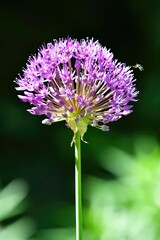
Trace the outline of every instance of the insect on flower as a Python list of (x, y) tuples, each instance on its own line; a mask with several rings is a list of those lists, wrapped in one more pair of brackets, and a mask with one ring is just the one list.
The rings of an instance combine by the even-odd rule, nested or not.
[(132, 67), (137, 68), (141, 71), (145, 70), (144, 69), (142, 65), (137, 63)]
[[(74, 134), (79, 131), (82, 139), (87, 129), (88, 125), (98, 128), (104, 131), (109, 131), (108, 124), (119, 119), (123, 116), (132, 112), (130, 102), (136, 100), (137, 94), (133, 72), (131, 68), (113, 58), (113, 53), (106, 48), (101, 46), (99, 42), (92, 39), (83, 39), (79, 41), (75, 39), (68, 38), (56, 40), (43, 46), (38, 50), (38, 54), (29, 57), (26, 67), (21, 75), (15, 81), (18, 86), (16, 90), (23, 92), (23, 95), (17, 95), (24, 102), (29, 102), (33, 107), (27, 111), (32, 114), (37, 115), (45, 115), (46, 118), (41, 122), (44, 124), (51, 124), (60, 121), (66, 121), (67, 125), (73, 130)], [(141, 64), (136, 64), (134, 67), (142, 69)]]

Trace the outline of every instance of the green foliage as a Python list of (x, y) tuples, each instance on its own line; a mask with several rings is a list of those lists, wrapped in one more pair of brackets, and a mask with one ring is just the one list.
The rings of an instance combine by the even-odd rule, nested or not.
[[(63, 239), (68, 240), (75, 240), (76, 236), (76, 230), (73, 228), (54, 228), (56, 229), (51, 229), (40, 231), (38, 235), (37, 233), (37, 238), (34, 240), (65, 240)], [(89, 240), (93, 240), (92, 235), (89, 233), (85, 231), (83, 233), (83, 238)]]
[[(34, 230), (34, 224), (31, 219), (27, 218), (23, 218), (19, 219), (17, 215), (21, 213), (24, 211), (25, 207), (24, 200), (28, 192), (28, 188), (25, 182), (21, 180), (15, 180), (3, 189), (0, 190), (0, 240), (5, 240), (3, 239), (12, 240), (26, 240), (31, 238), (29, 237), (33, 234)], [(16, 217), (16, 221), (12, 221), (11, 219), (12, 217)], [(7, 225), (7, 221), (12, 223), (8, 224)]]
[(54, 240), (52, 239), (59, 240), (64, 240), (65, 237), (65, 240), (75, 240), (75, 229), (65, 228), (60, 228), (58, 229), (52, 229), (44, 230), (40, 232), (39, 233), (37, 237), (37, 240)]
[(160, 185), (159, 181), (160, 175), (160, 147), (154, 140), (143, 137), (135, 139), (134, 148), (134, 154), (132, 155), (125, 152), (117, 148), (110, 148), (100, 156), (100, 162), (104, 169), (109, 170), (117, 176), (116, 180), (108, 181), (96, 178), (90, 177), (87, 182), (85, 193), (85, 197), (90, 203), (90, 208), (86, 210), (86, 214), (84, 218), (87, 227), (93, 235), (93, 239), (106, 240), (104, 239), (115, 240), (123, 239), (126, 240), (135, 240), (133, 239), (142, 240), (159, 240), (160, 232), (159, 226), (160, 218)]
[[(160, 147), (154, 138), (143, 136), (145, 137), (135, 137), (134, 139), (130, 139), (126, 145), (126, 140), (121, 140), (119, 147), (108, 146), (108, 148), (104, 148), (104, 145), (97, 154), (98, 163), (104, 171), (111, 172), (114, 176), (114, 178), (109, 180), (91, 176), (86, 177), (83, 188), (84, 203), (88, 204), (83, 210), (83, 231), (84, 239), (91, 240), (122, 240), (159, 240), (160, 232), (159, 226), (160, 218), (160, 185), (159, 181), (160, 177)], [(68, 227), (63, 227), (41, 230), (37, 235), (36, 240), (50, 240), (54, 239), (61, 240), (65, 238), (65, 240), (71, 240), (75, 239), (75, 229), (68, 225)], [(64, 208), (59, 205), (57, 208), (56, 216), (59, 217), (59, 226), (67, 226), (68, 219), (73, 215), (74, 207), (65, 205)], [(130, 147), (127, 152), (128, 144)], [(73, 226), (75, 225), (71, 220)]]

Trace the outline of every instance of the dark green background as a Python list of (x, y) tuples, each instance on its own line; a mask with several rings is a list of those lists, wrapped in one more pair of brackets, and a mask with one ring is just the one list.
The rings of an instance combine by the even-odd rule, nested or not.
[[(22, 103), (17, 97), (17, 93), (13, 81), (25, 66), (27, 59), (30, 54), (36, 53), (41, 44), (49, 42), (56, 38), (68, 36), (79, 39), (87, 37), (92, 37), (103, 45), (112, 50), (116, 58), (121, 62), (125, 62), (129, 65), (135, 65), (135, 63), (141, 63), (144, 67), (144, 72), (135, 69), (135, 76), (137, 79), (137, 87), (140, 92), (139, 96), (139, 100), (134, 107), (134, 112), (130, 115), (114, 123), (110, 123), (110, 132), (106, 133), (100, 131), (94, 128), (89, 127), (85, 137), (89, 145), (82, 144), (83, 153), (82, 170), (84, 179), (86, 175), (94, 175), (104, 177), (109, 177), (108, 173), (104, 171), (98, 166), (92, 149), (98, 149), (100, 145), (106, 146), (113, 143), (122, 138), (130, 139), (134, 134), (144, 134), (153, 135), (159, 138), (160, 134), (159, 122), (160, 114), (160, 0), (155, 0), (151, 1), (147, 0), (105, 1), (106, 0), (92, 1), (76, 1), (71, 0), (65, 1), (46, 0), (44, 1), (3, 1), (0, 6), (0, 67), (1, 71), (0, 78), (1, 83), (0, 118), (1, 122), (0, 127), (1, 142), (0, 159), (0, 179), (3, 186), (12, 180), (18, 178), (22, 178), (26, 180), (30, 187), (30, 192), (28, 197), (30, 202), (27, 214), (35, 218), (41, 228), (54, 226), (54, 222), (49, 220), (49, 216), (50, 211), (54, 205), (60, 202), (74, 204), (74, 149), (69, 146), (73, 135), (70, 129), (66, 129), (64, 122), (46, 126), (41, 124), (42, 116), (33, 116), (26, 111), (29, 105)], [(127, 144), (124, 148), (128, 148)]]

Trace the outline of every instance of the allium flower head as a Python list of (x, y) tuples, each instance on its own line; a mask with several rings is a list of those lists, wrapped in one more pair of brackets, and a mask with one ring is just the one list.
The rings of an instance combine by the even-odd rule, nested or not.
[(84, 39), (79, 42), (75, 39), (68, 38), (68, 39), (53, 40), (55, 41), (43, 46), (39, 49), (38, 54), (29, 57), (28, 62), (25, 69), (23, 69), (23, 75), (18, 77), (15, 82), (19, 85), (16, 89), (24, 92), (24, 95), (17, 95), (24, 102), (29, 102), (33, 107), (28, 110), (31, 114), (38, 115), (45, 115), (46, 117), (41, 123), (48, 124), (65, 120), (67, 124), (73, 131), (75, 133), (79, 131), (82, 138), (86, 130), (88, 125), (107, 131), (108, 129), (108, 123), (115, 121), (132, 112), (132, 105), (128, 105), (130, 101), (136, 101), (137, 92), (135, 86), (135, 81), (132, 69), (123, 63), (118, 63), (118, 61), (113, 59), (113, 53), (100, 45), (99, 42), (92, 39)]

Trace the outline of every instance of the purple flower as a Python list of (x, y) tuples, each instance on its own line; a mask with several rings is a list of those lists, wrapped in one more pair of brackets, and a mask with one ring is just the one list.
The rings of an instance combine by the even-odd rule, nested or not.
[(53, 40), (54, 42), (41, 47), (36, 55), (29, 57), (28, 62), (25, 69), (23, 69), (23, 75), (18, 77), (15, 82), (19, 85), (16, 89), (24, 92), (23, 95), (17, 95), (24, 102), (29, 102), (33, 107), (28, 110), (31, 114), (38, 115), (44, 115), (47, 117), (41, 122), (45, 124), (50, 124), (54, 122), (65, 120), (68, 126), (75, 132), (79, 131), (82, 138), (86, 130), (88, 125), (98, 128), (104, 131), (108, 131), (108, 123), (120, 119), (123, 115), (127, 115), (132, 112), (132, 105), (128, 105), (130, 101), (136, 101), (137, 94), (133, 72), (130, 67), (113, 59), (113, 55), (110, 51), (100, 45), (99, 42), (92, 39), (84, 39), (79, 42), (75, 39), (68, 38), (68, 39)]

